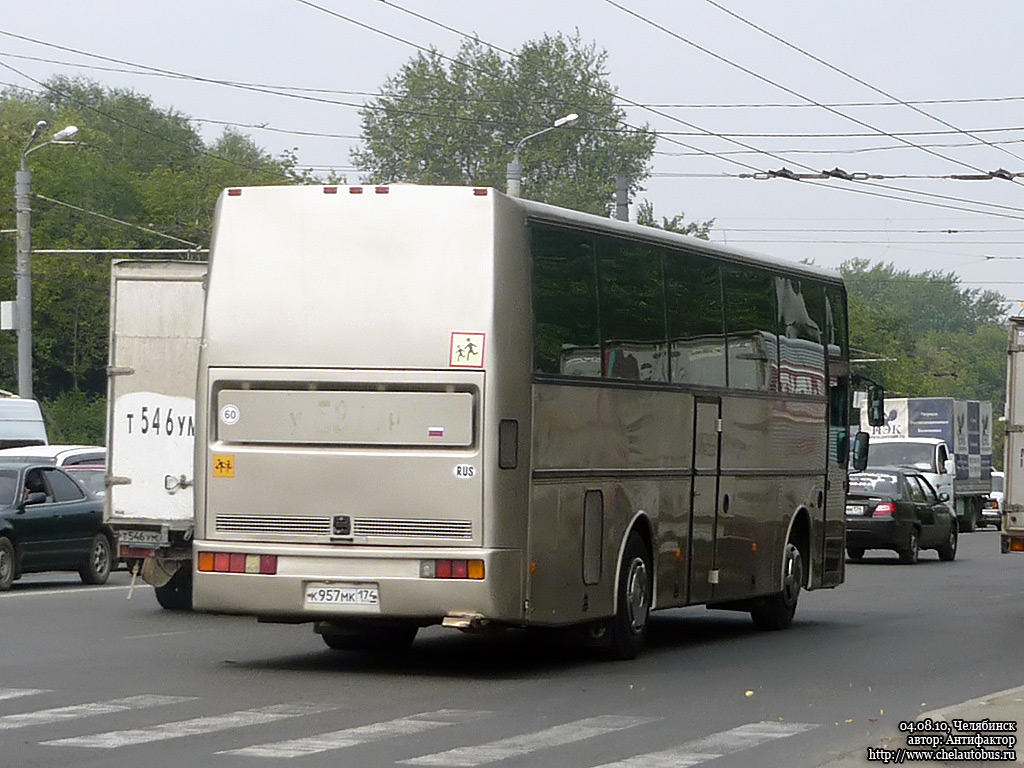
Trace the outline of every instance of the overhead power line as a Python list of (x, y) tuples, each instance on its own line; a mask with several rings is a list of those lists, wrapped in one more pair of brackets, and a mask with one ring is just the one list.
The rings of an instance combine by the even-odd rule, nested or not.
[[(933, 200), (910, 198), (873, 190), (839, 187), (841, 189), (863, 195), (953, 210), (1018, 219), (1023, 217), (970, 208)], [(515, 54), (482, 39), (478, 36), (468, 34), (418, 13), (407, 9), (389, 0), (379, 0), (379, 2), (470, 40), (476, 41), (505, 55), (515, 57)], [(397, 41), (410, 45), (419, 50), (426, 50), (422, 46), (324, 7), (308, 0), (295, 0), (296, 2), (326, 14)], [(743, 148), (786, 162), (783, 158), (772, 152), (758, 149), (733, 138), (726, 137), (664, 112), (645, 107), (651, 113), (702, 132), (706, 136), (720, 138)], [(1001, 208), (1005, 206), (992, 206), (986, 202), (957, 199), (946, 196), (882, 185), (874, 184), (873, 186), (922, 197), (932, 197), (938, 200), (954, 200), (970, 205)], [(755, 172), (760, 171), (746, 163), (709, 151), (704, 151), (704, 155), (715, 157)], [(642, 105), (613, 92), (601, 91), (621, 102), (639, 107)], [(701, 151), (696, 147), (665, 136), (668, 140), (695, 151)], [(437, 55), (450, 63), (458, 63), (453, 58), (433, 51)], [(981, 174), (985, 171), (969, 165), (960, 163)], [(817, 172), (811, 168), (800, 163), (796, 164), (808, 171)], [(807, 101), (813, 101), (795, 92), (790, 93)], [(610, 0), (605, 0), (616, 7), (622, 7)], [(812, 185), (820, 185), (816, 181), (807, 181)], [(862, 123), (865, 127), (874, 128), (868, 124)], [(916, 146), (909, 142), (905, 142), (912, 146)], [(836, 188), (825, 184), (828, 188)], [(623, 125), (629, 125), (622, 120)]]
[(855, 76), (754, 23), (737, 13), (725, 7), (715, 0), (704, 0), (709, 4), (744, 24), (835, 72), (929, 119), (988, 145), (1023, 162), (1024, 158), (1002, 147), (991, 144), (972, 133), (961, 130), (949, 122), (938, 117), (871, 84), (860, 78)]
[(603, 0), (608, 4), (683, 43), (729, 66), (798, 98), (815, 105), (841, 118), (883, 135), (903, 142), (935, 156), (977, 172), (982, 173), (981, 169), (962, 161), (914, 144), (909, 141), (834, 108), (827, 106), (823, 103), (775, 81), (729, 59), (630, 9), (615, 0)]

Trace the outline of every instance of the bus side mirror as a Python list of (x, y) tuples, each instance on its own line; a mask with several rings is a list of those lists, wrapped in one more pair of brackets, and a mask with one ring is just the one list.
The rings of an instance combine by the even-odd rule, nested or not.
[(855, 471), (862, 471), (867, 467), (869, 446), (869, 432), (862, 432), (857, 433), (854, 439), (853, 456), (853, 467)]
[(868, 422), (870, 426), (877, 427), (885, 425), (884, 387), (876, 384), (868, 385), (867, 396)]

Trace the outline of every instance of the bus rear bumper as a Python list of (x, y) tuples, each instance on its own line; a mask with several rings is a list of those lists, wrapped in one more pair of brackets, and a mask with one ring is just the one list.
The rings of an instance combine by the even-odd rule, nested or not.
[[(519, 624), (524, 622), (522, 557), (520, 551), (476, 548), (435, 550), (431, 549), (375, 548), (371, 551), (352, 548), (289, 546), (198, 541), (194, 543), (193, 606), (197, 611), (250, 615), (269, 621), (321, 621), (333, 619), (415, 619), (425, 624), (440, 623), (447, 617), (470, 616), (478, 620)], [(276, 556), (275, 573), (220, 572), (200, 570), (201, 553)], [(436, 561), (482, 560), (484, 579), (439, 578), (426, 575)], [(352, 598), (352, 602), (315, 602), (309, 594), (317, 591), (344, 598)]]

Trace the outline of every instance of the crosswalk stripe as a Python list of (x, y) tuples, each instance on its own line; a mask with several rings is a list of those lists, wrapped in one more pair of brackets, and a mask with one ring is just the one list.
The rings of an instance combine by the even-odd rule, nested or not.
[(292, 703), (236, 712), (223, 715), (199, 718), (137, 729), (115, 731), (88, 736), (76, 737), (41, 742), (46, 745), (103, 748), (114, 748), (141, 744), (193, 735), (205, 734), (228, 729), (272, 722), (283, 719), (320, 713), (332, 707), (301, 703)]
[(260, 745), (216, 753), (224, 754), (285, 759), (304, 756), (401, 736), (413, 735), (432, 729), (481, 719), (494, 713), (489, 711), (443, 710), (345, 729), (309, 737)]
[(68, 706), (0, 717), (0, 730), (4, 730), (51, 723), (84, 717), (122, 712), (130, 710), (141, 709), (191, 701), (194, 697), (184, 697), (153, 695), (139, 695), (120, 699)]
[(51, 692), (46, 689), (29, 689), (7, 688), (0, 688), (0, 700), (15, 698)]
[(684, 768), (697, 765), (733, 753), (748, 749), (766, 742), (795, 735), (819, 727), (815, 724), (795, 723), (784, 723), (764, 721), (741, 726), (687, 742), (670, 749), (632, 757), (599, 766), (598, 768)]
[(520, 757), (529, 753), (580, 741), (604, 734), (652, 722), (658, 718), (605, 715), (585, 719), (549, 728), (541, 731), (508, 738), (481, 745), (457, 748), (447, 751), (399, 761), (407, 764), (453, 766), (467, 768), (514, 757)]

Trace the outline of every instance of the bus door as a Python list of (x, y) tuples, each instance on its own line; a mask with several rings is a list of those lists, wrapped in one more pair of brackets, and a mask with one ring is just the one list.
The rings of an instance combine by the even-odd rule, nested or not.
[(716, 533), (718, 522), (718, 510), (721, 431), (721, 399), (713, 397), (696, 397), (694, 404), (692, 454), (689, 552), (688, 565), (688, 603), (702, 603), (711, 600), (717, 575)]

